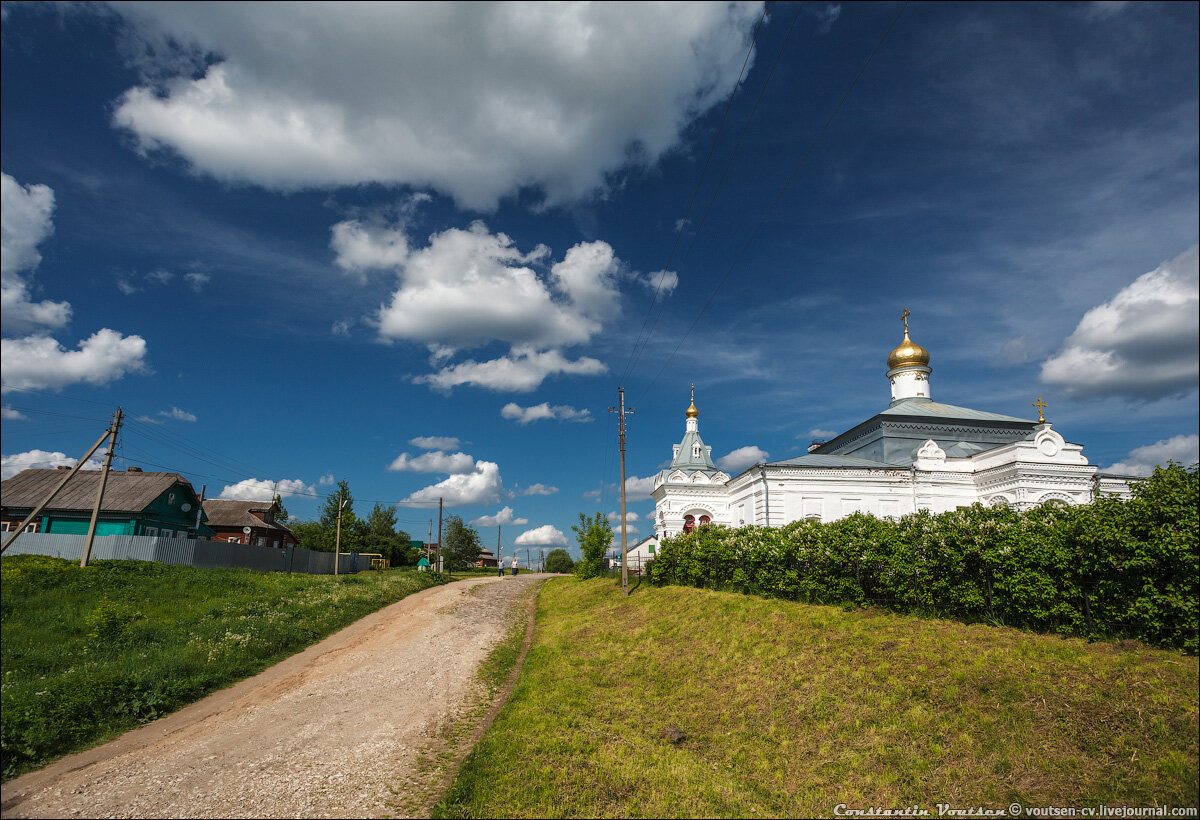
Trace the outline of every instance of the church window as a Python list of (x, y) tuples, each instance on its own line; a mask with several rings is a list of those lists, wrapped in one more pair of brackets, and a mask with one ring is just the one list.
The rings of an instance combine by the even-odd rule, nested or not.
[(684, 522), (683, 533), (689, 533), (693, 531), (695, 527), (695, 517), (691, 515), (684, 515)]
[(701, 515), (699, 520), (699, 524), (703, 526), (711, 523), (711, 518), (707, 515)]

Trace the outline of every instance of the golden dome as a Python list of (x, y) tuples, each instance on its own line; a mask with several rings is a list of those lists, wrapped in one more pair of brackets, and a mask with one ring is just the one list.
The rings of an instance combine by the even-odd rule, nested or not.
[(686, 417), (693, 419), (698, 418), (699, 413), (694, 403), (694, 383), (691, 387), (691, 402), (686, 412)]
[(903, 342), (888, 355), (887, 362), (889, 369), (917, 365), (929, 366), (930, 354), (926, 349), (911, 340), (906, 327)]

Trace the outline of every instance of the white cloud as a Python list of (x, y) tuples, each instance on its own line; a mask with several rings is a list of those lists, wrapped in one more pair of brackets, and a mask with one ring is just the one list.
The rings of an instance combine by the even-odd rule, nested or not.
[(531, 265), (548, 257), (549, 249), (542, 245), (523, 255), (504, 233), (493, 234), (478, 220), (467, 230), (453, 228), (431, 235), (428, 246), (412, 252), (400, 269), (401, 285), (377, 317), (381, 337), (468, 348), (494, 340), (540, 348), (587, 342), (601, 327), (601, 322), (615, 313), (617, 305), (616, 274), (619, 264), (607, 242), (575, 244), (547, 276), (540, 276)]
[(0, 173), (0, 318), (5, 332), (25, 332), (40, 326), (55, 328), (64, 326), (71, 318), (71, 308), (68, 302), (31, 301), (29, 284), (21, 274), (35, 269), (42, 262), (37, 246), (53, 232), (52, 215), (54, 208), (54, 193), (48, 186), (37, 184), (23, 186), (7, 173)]
[(458, 386), (471, 385), (496, 391), (530, 392), (538, 388), (545, 378), (554, 375), (597, 375), (607, 372), (607, 368), (601, 361), (585, 356), (573, 362), (554, 350), (542, 353), (515, 347), (512, 355), (483, 362), (469, 360), (444, 368), (436, 373), (414, 378), (414, 382), (428, 384), (439, 390), (448, 391)]
[(195, 292), (199, 292), (211, 281), (211, 277), (207, 274), (199, 272), (190, 272), (184, 275), (184, 279)]
[[(607, 518), (610, 523), (618, 524), (620, 520), (620, 515), (619, 511), (612, 511), (607, 514)], [(626, 511), (626, 519), (627, 527), (629, 523), (638, 521), (639, 517), (638, 513), (630, 511)]]
[(410, 440), (409, 443), (419, 448), (429, 450), (448, 450), (457, 448), (461, 446), (461, 442), (459, 438), (455, 437), (437, 436), (419, 436)]
[(628, 476), (625, 481), (625, 489), (627, 501), (632, 501), (643, 500), (651, 498), (654, 478), (653, 476), (642, 478), (634, 476)]
[(406, 471), (413, 472), (458, 474), (469, 473), (475, 470), (475, 461), (472, 456), (461, 452), (451, 454), (439, 450), (427, 452), (414, 458), (405, 453), (401, 454), (386, 468), (390, 471)]
[(318, 480), (318, 484), (322, 486), (332, 486), (335, 482), (335, 478), (332, 473), (321, 476)]
[(235, 484), (225, 486), (217, 498), (225, 500), (260, 501), (268, 502), (272, 501), (276, 493), (285, 498), (291, 496), (317, 496), (314, 488), (297, 479), (285, 479), (277, 481), (254, 479), (247, 479)]
[(0, 419), (8, 421), (21, 420), (28, 420), (27, 416), (7, 405), (0, 408)]
[(471, 526), (482, 527), (494, 527), (502, 525), (524, 525), (528, 523), (528, 519), (515, 517), (514, 512), (511, 507), (505, 506), (499, 512), (494, 515), (487, 515), (474, 519), (469, 522)]
[(1113, 299), (1088, 311), (1058, 353), (1042, 364), (1041, 381), (1063, 388), (1068, 395), (1084, 398), (1112, 396), (1151, 400), (1194, 391), (1200, 374), (1200, 359), (1197, 354), (1200, 337), (1200, 269), (1196, 244), (1185, 252), (1140, 277), (1120, 291)]
[(21, 389), (57, 389), (80, 382), (101, 386), (128, 373), (145, 370), (146, 342), (138, 335), (125, 336), (105, 327), (83, 341), (77, 350), (67, 350), (49, 336), (30, 336), (25, 338), (0, 340), (0, 361), (3, 365), (3, 384), (0, 390)]
[(811, 437), (815, 439), (828, 439), (837, 436), (839, 431), (827, 429), (814, 428), (805, 436), (800, 437)]
[[(36, 449), (8, 456), (0, 456), (0, 480), (5, 480), (27, 469), (47, 469), (62, 466), (73, 466), (78, 462), (77, 458), (68, 456), (61, 452), (52, 452)], [(94, 458), (87, 461), (82, 469), (91, 470), (100, 470), (103, 462)]]
[(522, 533), (515, 539), (514, 544), (518, 546), (550, 546), (565, 547), (569, 544), (563, 532), (551, 525), (545, 525)]
[[(146, 84), (128, 90), (115, 104), (114, 125), (132, 131), (142, 151), (172, 150), (204, 174), (280, 189), (325, 188), (374, 182), (436, 188), (470, 209), (491, 209), (499, 198), (525, 188), (539, 188), (549, 204), (571, 201), (604, 187), (606, 176), (631, 163), (648, 164), (676, 145), (684, 127), (728, 95), (736, 81), (761, 4), (700, 2), (683, 4), (413, 3), (383, 4), (245, 3), (210, 5), (117, 2), (112, 5), (130, 21), (145, 45)], [(205, 66), (202, 55), (213, 55), (217, 61)]]
[(510, 402), (501, 409), (502, 418), (514, 420), (522, 425), (526, 425), (534, 421), (546, 419), (553, 419), (580, 422), (589, 422), (593, 420), (589, 409), (578, 410), (570, 406), (561, 405), (551, 406), (547, 402), (527, 407), (522, 407), (515, 403)]
[(732, 474), (739, 473), (747, 467), (765, 461), (770, 454), (756, 446), (749, 445), (736, 449), (716, 460), (716, 465), (721, 469)]
[(331, 229), (332, 236), (330, 245), (336, 253), (335, 263), (346, 272), (360, 275), (369, 270), (382, 270), (399, 268), (406, 262), (409, 254), (407, 237), (402, 227), (391, 227), (364, 223), (356, 219), (335, 224)]
[(1151, 474), (1155, 466), (1165, 466), (1168, 461), (1173, 461), (1189, 466), (1200, 461), (1200, 435), (1190, 434), (1177, 436), (1134, 449), (1121, 461), (1108, 466), (1102, 471), (1123, 475), (1146, 476)]
[(426, 506), (436, 506), (440, 498), (448, 506), (467, 506), (481, 504), (493, 504), (499, 501), (504, 490), (497, 463), (485, 461), (476, 461), (474, 472), (452, 475), (444, 481), (428, 486), (409, 495), (404, 502)]
[(331, 326), (331, 333), (336, 336), (349, 337), (350, 335), (351, 322), (346, 320), (334, 321)]
[(559, 488), (553, 486), (549, 486), (539, 483), (535, 483), (521, 491), (519, 495), (526, 496), (546, 496), (554, 494), (558, 492)]
[(193, 422), (197, 422), (197, 417), (193, 414), (176, 407), (172, 407), (170, 411), (160, 411), (159, 415), (164, 417), (182, 421)]

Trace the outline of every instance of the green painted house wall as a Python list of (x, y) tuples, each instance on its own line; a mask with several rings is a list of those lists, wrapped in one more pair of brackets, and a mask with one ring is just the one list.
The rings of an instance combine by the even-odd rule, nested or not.
[[(96, 535), (148, 535), (147, 528), (156, 529), (158, 535), (165, 537), (184, 537), (196, 529), (196, 511), (199, 506), (199, 501), (194, 492), (185, 486), (176, 484), (164, 492), (143, 510), (135, 514), (111, 514), (101, 513), (97, 522)], [(56, 514), (52, 513), (42, 516), (39, 531), (43, 532), (65, 534), (87, 534), (90, 518)], [(199, 531), (200, 537), (210, 537), (214, 531), (202, 522)], [(190, 509), (185, 512), (182, 508), (186, 504)]]

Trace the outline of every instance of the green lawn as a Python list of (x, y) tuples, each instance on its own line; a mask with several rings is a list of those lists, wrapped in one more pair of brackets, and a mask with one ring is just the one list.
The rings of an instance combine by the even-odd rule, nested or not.
[(257, 572), (243, 569), (199, 569), (138, 561), (96, 561), (84, 570), (67, 560), (15, 555), (0, 560), (0, 605), (2, 609), (0, 715), (4, 779), (36, 768), (61, 755), (85, 749), (144, 722), (169, 713), (282, 660), (373, 611), (443, 581), (432, 573), (398, 570), (335, 576)]
[[(450, 817), (729, 817), (831, 815), (839, 802), (853, 808), (923, 806), (937, 816), (936, 803), (1004, 809), (1014, 801), (1026, 806), (1156, 805), (1197, 806), (1198, 658), (1130, 643), (1102, 643), (865, 610), (853, 611), (680, 587), (637, 587), (627, 600), (608, 578), (582, 582), (566, 577), (548, 582), (539, 597), (537, 634), (511, 701), (465, 764), (437, 814)], [(676, 728), (687, 736), (676, 745), (662, 734)]]

